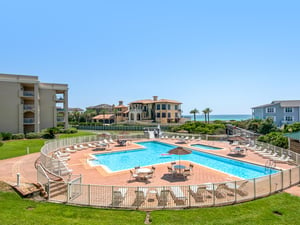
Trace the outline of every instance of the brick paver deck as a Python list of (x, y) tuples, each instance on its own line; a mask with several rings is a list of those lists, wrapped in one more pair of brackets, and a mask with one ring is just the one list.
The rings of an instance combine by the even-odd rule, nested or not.
[[(83, 178), (83, 183), (88, 184), (110, 185), (143, 186), (180, 185), (198, 184), (212, 182), (221, 182), (228, 181), (237, 180), (241, 179), (194, 163), (193, 173), (188, 180), (173, 179), (172, 177), (168, 175), (167, 167), (168, 163), (155, 166), (156, 170), (153, 178), (147, 183), (130, 179), (130, 175), (129, 171), (109, 173), (100, 166), (91, 167), (87, 162), (87, 160), (92, 157), (90, 155), (95, 153), (91, 148), (76, 152), (71, 154), (71, 158), (68, 162), (69, 168), (73, 169), (73, 174), (82, 174)], [(0, 180), (1, 180), (11, 184), (16, 184), (16, 173), (21, 173), (21, 182), (37, 182), (37, 175), (34, 164), (40, 153), (35, 153), (20, 157), (4, 160), (0, 160)], [(206, 144), (222, 148), (222, 150), (201, 150), (201, 151), (254, 163), (264, 166), (267, 159), (263, 158), (254, 152), (248, 151), (244, 157), (235, 157), (228, 155), (230, 151), (230, 146), (227, 142), (208, 141), (202, 140), (200, 141), (193, 141), (192, 144)], [(111, 151), (120, 151), (138, 148), (139, 146), (132, 142), (130, 145), (122, 147), (118, 147), (114, 145)], [(300, 187), (295, 186), (287, 190), (287, 192), (300, 196)], [(277, 168), (284, 169), (291, 168), (291, 165), (281, 163), (277, 163)], [(199, 149), (191, 147), (190, 144), (176, 144), (177, 146), (188, 147), (199, 151)], [(169, 139), (160, 141), (173, 144), (177, 141)], [(180, 161), (184, 164), (188, 166), (190, 162), (186, 161)]]

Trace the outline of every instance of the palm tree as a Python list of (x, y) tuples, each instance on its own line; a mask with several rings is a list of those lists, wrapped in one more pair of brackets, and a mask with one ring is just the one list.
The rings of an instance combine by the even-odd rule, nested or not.
[(195, 108), (189, 112), (191, 113), (189, 114), (193, 114), (194, 116), (194, 123), (196, 120), (196, 114), (200, 112)]
[(206, 114), (205, 115), (207, 114), (207, 121), (209, 124), (209, 115), (212, 111), (212, 109), (208, 108), (207, 108), (202, 111)]
[(207, 123), (207, 114), (206, 110), (202, 110), (203, 113), (205, 117), (205, 123)]

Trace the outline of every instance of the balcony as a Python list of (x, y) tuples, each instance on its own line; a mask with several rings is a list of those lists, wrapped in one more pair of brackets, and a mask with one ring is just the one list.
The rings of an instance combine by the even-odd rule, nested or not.
[(34, 97), (34, 91), (23, 91), (23, 96), (26, 97)]
[(34, 111), (35, 108), (33, 104), (24, 104), (23, 109), (25, 111)]
[(57, 117), (57, 122), (65, 122), (65, 118), (63, 117)]
[(24, 118), (23, 123), (26, 124), (34, 124), (35, 122), (34, 118)]
[(63, 102), (64, 101), (64, 97), (55, 97), (55, 100), (58, 102)]

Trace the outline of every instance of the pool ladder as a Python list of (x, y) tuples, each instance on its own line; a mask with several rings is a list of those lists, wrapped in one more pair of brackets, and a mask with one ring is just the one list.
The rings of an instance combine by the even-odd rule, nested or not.
[(270, 159), (268, 159), (265, 164), (265, 171), (267, 170), (271, 171), (270, 170), (276, 167), (276, 162), (274, 160)]

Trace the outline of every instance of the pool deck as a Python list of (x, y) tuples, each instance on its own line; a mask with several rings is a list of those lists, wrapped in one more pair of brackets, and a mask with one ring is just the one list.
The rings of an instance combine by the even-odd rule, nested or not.
[[(149, 180), (149, 183), (133, 180), (131, 179), (129, 170), (111, 173), (109, 173), (100, 166), (94, 166), (94, 167), (87, 163), (87, 160), (91, 158), (91, 154), (99, 154), (100, 150), (96, 152), (91, 148), (71, 153), (71, 158), (68, 162), (68, 166), (73, 170), (73, 174), (81, 174), (83, 177), (83, 183), (86, 184), (111, 185), (132, 186), (158, 186), (181, 185), (188, 185), (206, 183), (213, 183), (239, 180), (241, 179), (200, 165), (194, 163), (194, 168), (191, 176), (188, 177), (188, 180), (178, 179), (174, 178), (168, 174), (167, 167), (170, 163), (155, 165), (156, 169), (153, 178)], [(0, 161), (0, 180), (4, 181), (10, 184), (16, 184), (16, 173), (21, 173), (21, 183), (29, 182), (36, 183), (37, 181), (37, 174), (33, 164), (39, 156), (40, 152), (32, 154)], [(222, 148), (222, 150), (201, 150), (201, 151), (252, 163), (258, 164), (264, 166), (267, 159), (260, 156), (251, 151), (247, 151), (247, 155), (238, 157), (228, 155), (230, 152), (230, 146), (227, 142), (209, 141), (202, 140), (198, 141), (195, 140), (187, 144), (176, 144), (176, 140), (168, 139), (159, 140), (158, 138), (154, 140), (159, 141), (196, 150), (200, 149), (189, 146), (192, 144), (204, 144)], [(141, 147), (133, 142), (128, 145), (120, 147), (116, 145), (112, 144), (112, 150), (102, 152), (109, 152), (129, 150)], [(288, 189), (287, 192), (300, 196), (300, 187), (296, 186)], [(287, 169), (294, 166), (282, 163), (277, 163), (277, 168), (282, 169)], [(181, 160), (181, 164), (188, 166), (190, 162)], [(150, 141), (148, 139), (144, 141)]]

